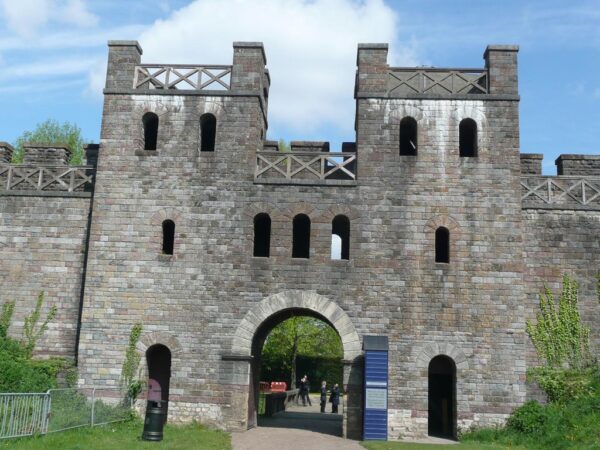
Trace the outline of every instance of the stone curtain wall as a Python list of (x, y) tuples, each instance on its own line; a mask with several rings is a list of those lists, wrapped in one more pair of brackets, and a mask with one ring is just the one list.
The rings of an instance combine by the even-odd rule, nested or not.
[(23, 318), (34, 310), (39, 291), (46, 291), (43, 315), (53, 305), (57, 306), (57, 315), (38, 344), (37, 353), (48, 356), (74, 357), (85, 239), (90, 199), (64, 196), (47, 197), (34, 193), (16, 195), (0, 190), (0, 285), (0, 302), (15, 300), (16, 306), (11, 330), (12, 334), (19, 336), (22, 332)]

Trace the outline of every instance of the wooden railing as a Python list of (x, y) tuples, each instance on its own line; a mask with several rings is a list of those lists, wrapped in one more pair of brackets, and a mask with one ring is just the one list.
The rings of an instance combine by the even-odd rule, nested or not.
[(486, 69), (469, 69), (405, 68), (390, 68), (388, 72), (388, 77), (387, 90), (390, 97), (414, 94), (451, 95), (464, 94), (462, 95), (483, 94), (488, 94), (488, 75)]
[(276, 179), (289, 180), (317, 181), (332, 180), (356, 180), (356, 153), (352, 152), (316, 152), (296, 151), (290, 152), (262, 151), (257, 153), (255, 180), (260, 181)]
[(70, 192), (91, 190), (94, 168), (91, 166), (38, 166), (16, 165), (0, 164), (0, 190), (15, 191), (61, 191)]
[(133, 87), (135, 89), (183, 90), (230, 90), (231, 86), (230, 82), (232, 66), (224, 65), (214, 65), (210, 66), (196, 65), (167, 65), (143, 64), (135, 67)]
[(523, 207), (550, 207), (570, 209), (571, 208), (600, 209), (600, 177), (571, 177), (567, 176), (551, 177), (541, 177), (524, 177), (521, 179)]

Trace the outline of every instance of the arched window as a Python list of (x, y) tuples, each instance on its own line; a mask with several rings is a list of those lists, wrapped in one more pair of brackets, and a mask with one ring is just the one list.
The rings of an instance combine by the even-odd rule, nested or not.
[(155, 113), (149, 112), (142, 117), (142, 121), (144, 130), (144, 150), (157, 150), (157, 138), (158, 134), (159, 118)]
[(450, 249), (450, 241), (449, 230), (444, 227), (439, 227), (435, 233), (435, 262), (442, 263), (449, 263)]
[(438, 355), (431, 360), (428, 369), (428, 434), (434, 436), (453, 439), (456, 438), (456, 366), (454, 362), (450, 357), (443, 355)]
[(311, 222), (308, 216), (304, 214), (297, 214), (293, 220), (293, 239), (292, 258), (310, 258), (310, 234)]
[(417, 155), (417, 149), (418, 145), (417, 138), (417, 123), (415, 119), (411, 117), (406, 117), (401, 120), (400, 125), (400, 155)]
[(172, 220), (168, 219), (162, 222), (163, 239), (162, 250), (163, 254), (169, 255), (173, 255), (174, 247), (175, 225)]
[(332, 224), (331, 259), (338, 259), (349, 260), (350, 220), (345, 215), (338, 215), (333, 219)]
[(268, 214), (264, 213), (260, 213), (255, 216), (254, 221), (254, 247), (253, 256), (258, 257), (270, 257), (270, 244), (271, 224), (271, 220)]
[(215, 148), (216, 130), (216, 120), (215, 116), (209, 113), (205, 113), (200, 118), (200, 151), (205, 152), (214, 152)]
[(472, 119), (468, 118), (462, 120), (459, 125), (459, 153), (460, 157), (477, 157), (477, 123)]

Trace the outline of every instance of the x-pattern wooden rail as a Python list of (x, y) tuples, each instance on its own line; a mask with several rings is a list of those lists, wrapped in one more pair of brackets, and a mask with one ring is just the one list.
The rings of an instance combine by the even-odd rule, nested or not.
[(0, 181), (5, 190), (61, 191), (71, 192), (78, 191), (82, 191), (89, 187), (93, 181), (93, 167), (89, 166), (36, 166), (14, 165), (6, 165), (2, 164), (0, 167)]
[(484, 69), (424, 69), (404, 68), (390, 68), (388, 75), (388, 94), (392, 96), (402, 94), (488, 94), (487, 79), (487, 71)]
[(298, 178), (324, 180), (337, 174), (343, 174), (347, 179), (356, 180), (356, 175), (352, 168), (356, 159), (356, 153), (348, 152), (340, 152), (336, 153), (326, 152), (274, 152), (264, 151), (262, 152), (257, 152), (257, 160), (255, 174), (255, 179), (272, 178), (282, 178), (290, 180)]
[(579, 177), (573, 178), (561, 178), (546, 178), (542, 179), (538, 178), (531, 179), (527, 178), (522, 179), (521, 184), (523, 191), (522, 200), (528, 203), (547, 204), (547, 205), (558, 204), (558, 205), (573, 202), (587, 206), (596, 206), (600, 207), (600, 178), (595, 179), (583, 178)]
[(230, 81), (232, 66), (201, 66), (179, 65), (156, 65), (147, 64), (136, 66), (135, 69), (133, 88), (135, 89), (146, 88), (151, 89), (174, 90), (204, 90), (208, 88), (215, 89), (230, 90)]

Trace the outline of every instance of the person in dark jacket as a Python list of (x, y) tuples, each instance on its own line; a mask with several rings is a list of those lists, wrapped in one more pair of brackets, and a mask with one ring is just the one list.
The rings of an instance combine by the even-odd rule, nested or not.
[(327, 390), (326, 381), (322, 381), (322, 383), (320, 391), (320, 410), (322, 414), (323, 412), (324, 414), (327, 401)]
[(332, 413), (338, 413), (338, 407), (340, 400), (340, 392), (339, 385), (336, 383), (332, 389), (331, 392), (329, 401), (332, 403)]
[(306, 406), (306, 402), (308, 401), (309, 406), (312, 406), (309, 394), (309, 391), (310, 387), (307, 375), (304, 375), (300, 382), (300, 395), (302, 399), (303, 406)]

